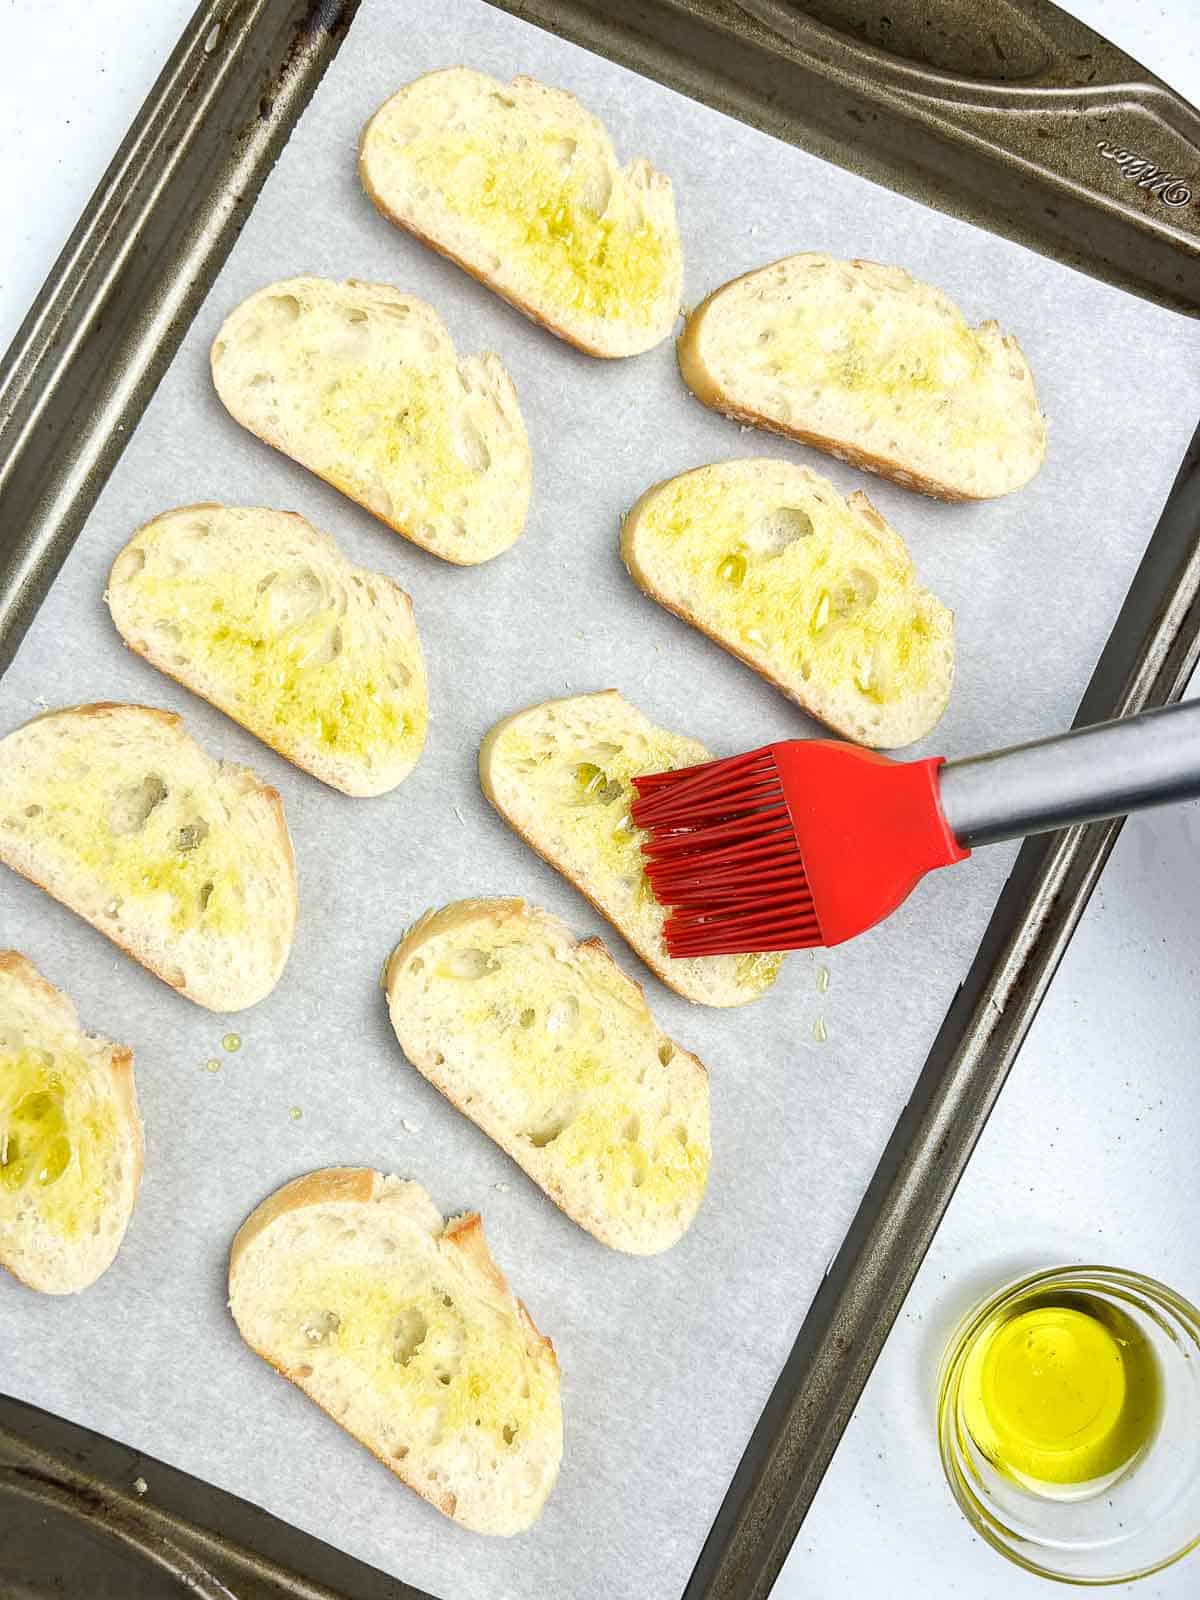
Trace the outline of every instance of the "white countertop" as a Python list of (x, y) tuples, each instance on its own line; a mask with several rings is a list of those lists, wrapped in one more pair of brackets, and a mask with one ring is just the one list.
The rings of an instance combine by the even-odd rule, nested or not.
[[(1200, 1238), (1195, 1205), (1200, 1105), (1195, 997), (1200, 970), (1200, 804), (1130, 821), (1126, 828), (779, 1581), (775, 1600), (900, 1600), (968, 1596), (972, 1600), (1019, 1600), (1051, 1591), (1010, 1566), (972, 1535), (942, 1483), (933, 1430), (933, 1373), (946, 1336), (965, 1304), (993, 1283), (1039, 1265), (1085, 1260), (1136, 1267), (1200, 1301)], [(188, 16), (192, 0), (43, 1), (36, 7), (0, 0), (0, 217), (0, 348), (7, 344)], [(1071, 0), (1069, 8), (1200, 103), (1200, 36), (1195, 29), (1195, 0)], [(1200, 1592), (1200, 1554), (1135, 1588), (1140, 1600), (1183, 1600)]]

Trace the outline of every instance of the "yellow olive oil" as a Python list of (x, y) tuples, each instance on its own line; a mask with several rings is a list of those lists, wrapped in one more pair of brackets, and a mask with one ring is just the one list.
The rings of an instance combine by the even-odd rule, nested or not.
[(588, 315), (644, 322), (652, 315), (673, 259), (669, 236), (619, 194), (597, 204), (586, 177), (563, 172), (562, 140), (555, 131), (523, 141), (520, 149), (498, 147), (494, 140), (441, 129), (408, 141), (401, 158), (415, 177), (437, 193), (440, 202), (456, 216), (482, 230), (490, 248), (505, 259), (519, 261), (525, 274), (535, 280), (542, 300)]
[(638, 518), (648, 562), (667, 561), (676, 576), (669, 580), (699, 608), (709, 630), (737, 650), (748, 646), (772, 664), (776, 676), (800, 669), (803, 677), (842, 690), (853, 687), (874, 705), (887, 706), (926, 688), (944, 656), (945, 643), (936, 600), (917, 587), (908, 555), (882, 540), (860, 511), (835, 497), (812, 503), (811, 513), (787, 506), (764, 513), (762, 496), (752, 496), (718, 468), (707, 468), (708, 477), (690, 472), (657, 489), (643, 504)]
[(104, 1204), (103, 1169), (117, 1135), (112, 1110), (91, 1088), (93, 1071), (82, 1057), (64, 1048), (54, 1055), (39, 1049), (19, 1048), (14, 1052), (0, 1050), (0, 1227), (32, 1212), (40, 1223), (62, 1238), (76, 1238), (94, 1231)]
[(1155, 1353), (1131, 1319), (1108, 1300), (1084, 1294), (1038, 1292), (1014, 1301), (981, 1326), (965, 1356), (960, 1391), (960, 1417), (979, 1451), (996, 1469), (1031, 1492), (1053, 1498), (1080, 1498), (1111, 1485), (1144, 1451), (1156, 1433), (1161, 1411), (1161, 1378)]

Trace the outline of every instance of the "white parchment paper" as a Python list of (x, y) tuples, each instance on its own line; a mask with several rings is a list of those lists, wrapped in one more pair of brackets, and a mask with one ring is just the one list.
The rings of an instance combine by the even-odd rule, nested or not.
[[(829, 993), (818, 992), (816, 959), (793, 956), (772, 995), (740, 1012), (705, 1011), (669, 995), (611, 935), (665, 1025), (710, 1065), (715, 1159), (707, 1201), (690, 1235), (665, 1257), (640, 1261), (607, 1251), (571, 1223), (404, 1062), (389, 1028), (376, 977), (402, 927), (426, 907), (468, 894), (519, 893), (565, 916), (579, 932), (604, 931), (584, 901), (511, 834), (481, 797), (474, 772), (479, 736), (509, 710), (557, 694), (618, 685), (652, 716), (726, 753), (812, 729), (786, 700), (709, 642), (640, 596), (617, 559), (618, 516), (649, 483), (699, 463), (754, 453), (806, 460), (847, 490), (863, 485), (909, 541), (924, 579), (957, 611), (959, 664), (954, 701), (927, 749), (962, 755), (1066, 726), (1155, 521), (1200, 409), (1200, 327), (859, 180), (473, 0), (367, 0), (0, 689), (0, 727), (7, 731), (43, 706), (123, 698), (179, 709), (206, 749), (251, 764), (282, 790), (295, 841), (303, 911), (292, 961), (272, 998), (229, 1022), (192, 1007), (23, 880), (0, 879), (0, 944), (18, 946), (76, 999), (87, 1025), (133, 1045), (148, 1139), (145, 1184), (127, 1241), (110, 1273), (78, 1300), (52, 1301), (0, 1282), (0, 1387), (209, 1479), (447, 1600), (678, 1596), (759, 1412), (978, 941), (1012, 855), (997, 848), (927, 884), (890, 923), (828, 958)], [(358, 189), (356, 134), (377, 103), (415, 74), (460, 61), (505, 77), (523, 71), (574, 90), (608, 123), (622, 157), (644, 152), (674, 178), (685, 244), (688, 303), (738, 272), (803, 248), (898, 262), (944, 287), (974, 320), (993, 315), (1022, 339), (1050, 422), (1049, 460), (1029, 489), (975, 508), (938, 505), (703, 410), (680, 384), (670, 344), (633, 361), (598, 363), (556, 341), (382, 219)], [(564, 1375), (566, 1450), (561, 1481), (539, 1526), (513, 1542), (486, 1541), (443, 1520), (243, 1346), (225, 1307), (226, 1250), (237, 1225), (264, 1195), (296, 1173), (331, 1163), (368, 1164), (421, 1180), (445, 1212), (480, 1207), (496, 1257), (557, 1346)], [(123, 649), (101, 599), (108, 564), (135, 526), (166, 507), (205, 499), (297, 509), (335, 535), (352, 559), (389, 571), (412, 592), (430, 668), (432, 731), (418, 771), (388, 798), (356, 802), (323, 787)], [(419, 551), (232, 423), (211, 391), (206, 350), (225, 313), (255, 287), (300, 272), (389, 281), (432, 302), (462, 350), (496, 349), (514, 375), (535, 451), (535, 490), (528, 528), (515, 550), (481, 569), (455, 569)], [(242, 1035), (238, 1054), (221, 1049), (228, 1027)]]

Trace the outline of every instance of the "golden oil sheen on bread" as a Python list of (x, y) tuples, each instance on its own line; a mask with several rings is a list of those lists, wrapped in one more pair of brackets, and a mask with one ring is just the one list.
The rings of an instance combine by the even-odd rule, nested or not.
[(0, 1264), (31, 1287), (53, 1295), (79, 1291), (94, 1282), (114, 1260), (130, 1220), (142, 1170), (142, 1132), (134, 1086), (131, 1050), (83, 1032), (72, 1002), (17, 951), (0, 951)]
[(750, 272), (717, 289), (690, 314), (677, 348), (682, 376), (699, 399), (734, 419), (786, 435), (925, 493), (948, 500), (986, 499), (1018, 490), (1036, 473), (1045, 454), (1046, 430), (1028, 364), (1016, 339), (989, 320), (972, 329), (957, 306), (941, 291), (894, 266), (802, 253)]
[(510, 1536), (536, 1521), (556, 1480), (563, 1448), (558, 1368), (552, 1343), (542, 1336), (489, 1253), (478, 1213), (445, 1221), (421, 1185), (365, 1169), (325, 1169), (291, 1181), (260, 1204), (239, 1231), (230, 1250), (229, 1304), (243, 1338), (259, 1355), (298, 1386), (411, 1487), (449, 1517), (478, 1532)]
[(144, 706), (102, 703), (43, 714), (0, 739), (0, 860), (46, 889), (177, 990), (209, 1009), (232, 1011), (256, 1003), (274, 988), (290, 952), (298, 909), (294, 858), (280, 796), (245, 768), (214, 760), (187, 734), (178, 715)]
[(701, 467), (653, 487), (640, 498), (623, 522), (620, 549), (630, 573), (646, 593), (714, 638), (820, 720), (847, 738), (875, 747), (901, 746), (927, 734), (945, 709), (953, 680), (953, 617), (946, 607), (919, 585), (906, 545), (860, 491), (844, 500), (832, 483), (802, 466), (766, 457)]
[(667, 337), (679, 312), (682, 260), (671, 183), (641, 158), (619, 167), (607, 130), (572, 95), (522, 76), (507, 84), (462, 66), (424, 75), (397, 92), (369, 121), (360, 140), (360, 171), (367, 193), (385, 215), (455, 261), (540, 324), (590, 354), (615, 358), (647, 350)]
[(676, 961), (667, 954), (662, 932), (664, 914), (644, 877), (640, 834), (629, 817), (635, 775), (692, 766), (711, 758), (700, 742), (658, 726), (616, 690), (553, 700), (518, 711), (491, 728), (480, 750), (480, 781), (488, 798), (526, 841), (572, 882), (605, 915), (656, 974), (685, 998), (715, 1006), (737, 1006), (759, 997), (775, 982), (783, 957), (773, 953)]
[(433, 307), (388, 285), (299, 277), (267, 285), (231, 311), (211, 347), (211, 370), (218, 394), (234, 419), (360, 504), (398, 533), (453, 564), (470, 565), (491, 559), (510, 547), (522, 532), (530, 495), (531, 465), (528, 441), (514, 386), (500, 359), (490, 352), (459, 358), (449, 334)]
[(409, 930), (389, 961), (385, 984), (393, 1026), (410, 1062), (518, 1162), (564, 1211), (604, 1243), (636, 1254), (655, 1253), (676, 1243), (696, 1215), (707, 1183), (710, 1149), (707, 1075), (701, 1063), (658, 1028), (639, 986), (619, 969), (599, 939), (577, 940), (560, 920), (519, 900), (481, 899), (458, 902), (423, 917)]
[(225, 711), (288, 758), (349, 795), (377, 795), (393, 788), (411, 772), (423, 746), (428, 717), (425, 669), (409, 598), (391, 578), (350, 564), (330, 538), (293, 513), (204, 503), (166, 512), (140, 528), (114, 562), (106, 594), (114, 622), (130, 647)]

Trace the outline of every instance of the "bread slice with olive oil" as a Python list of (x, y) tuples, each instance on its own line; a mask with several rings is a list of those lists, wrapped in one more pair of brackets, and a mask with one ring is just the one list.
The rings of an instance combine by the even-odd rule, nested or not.
[(957, 306), (941, 291), (895, 266), (802, 253), (746, 274), (719, 288), (691, 313), (678, 343), (678, 359), (685, 382), (704, 403), (736, 420), (776, 431), (924, 493), (946, 500), (978, 500), (1007, 494), (1029, 482), (1043, 461), (1047, 434), (1030, 370), (1016, 339), (990, 320), (972, 330)]
[(0, 739), (0, 860), (67, 905), (182, 994), (211, 1010), (235, 1011), (256, 1003), (274, 988), (290, 952), (297, 914), (296, 869), (280, 796), (247, 768), (214, 760), (185, 732), (180, 716), (143, 706), (102, 703), (46, 713)]
[(562, 1449), (560, 1381), (553, 1345), (538, 1330), (490, 1255), (480, 1219), (474, 1212), (446, 1222), (422, 1186), (364, 1168), (319, 1170), (286, 1184), (257, 1207), (235, 1236), (229, 1264), (229, 1305), (244, 1340), (420, 1495), (461, 1525), (482, 1533), (513, 1536), (534, 1523), (557, 1479)]
[(74, 1005), (19, 952), (0, 950), (0, 1264), (30, 1288), (56, 1296), (76, 1292), (94, 1283), (113, 1262), (130, 1221), (143, 1169), (143, 1136), (135, 1090), (132, 1052), (125, 1046), (82, 1032)]
[(640, 845), (642, 836), (630, 820), (633, 776), (697, 765), (713, 757), (698, 741), (657, 726), (615, 689), (545, 702), (510, 715), (488, 731), (480, 750), (480, 780), (486, 796), (527, 843), (570, 880), (613, 925), (662, 981), (687, 999), (717, 1007), (738, 1006), (759, 997), (774, 983), (783, 958), (776, 953), (675, 959), (668, 954), (663, 935), (665, 914), (645, 879)]
[(757, 458), (702, 467), (654, 486), (641, 496), (622, 524), (621, 552), (629, 572), (645, 592), (741, 658), (811, 714), (847, 738), (874, 747), (896, 747), (920, 738), (935, 725), (948, 703), (954, 667), (953, 614), (919, 584), (905, 543), (860, 491), (845, 500), (830, 482), (801, 465)]
[(388, 526), (430, 552), (458, 565), (490, 560), (514, 544), (524, 525), (531, 489), (531, 458), (526, 432), (513, 383), (499, 358), (491, 353), (459, 358), (447, 330), (431, 306), (388, 285), (299, 277), (270, 284), (241, 303), (226, 319), (211, 348), (211, 371), (219, 396), (236, 421), (365, 507)]
[(409, 597), (390, 577), (351, 565), (331, 538), (294, 513), (202, 503), (163, 513), (141, 528), (115, 559), (106, 596), (115, 625), (131, 648), (224, 711), (293, 762), (348, 795), (371, 796), (391, 790), (411, 772), (422, 749), (427, 722), (426, 676)]
[(708, 1079), (702, 1063), (659, 1030), (639, 986), (618, 967), (599, 938), (576, 941), (563, 921), (516, 898), (460, 901), (425, 916), (408, 931), (389, 962), (385, 983), (392, 1024), (407, 1057), (444, 1095), (502, 1147), (565, 1212), (605, 1244), (635, 1254), (654, 1254), (675, 1244), (695, 1218), (706, 1187), (710, 1157)]
[(645, 351), (668, 337), (680, 310), (682, 255), (671, 182), (640, 157), (621, 168), (604, 125), (569, 93), (523, 76), (506, 83), (462, 66), (423, 75), (400, 90), (377, 111), (363, 130), (359, 169), (366, 192), (385, 216), (458, 264), (535, 321), (592, 356), (621, 357)]

